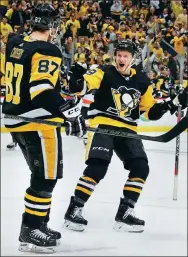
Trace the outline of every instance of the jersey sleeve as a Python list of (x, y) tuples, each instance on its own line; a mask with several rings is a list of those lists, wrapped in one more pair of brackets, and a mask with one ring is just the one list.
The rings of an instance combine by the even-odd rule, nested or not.
[(87, 92), (91, 92), (90, 91), (99, 89), (104, 76), (104, 71), (102, 69), (98, 68), (92, 70), (86, 71), (88, 72), (84, 75), (84, 79), (86, 83), (87, 88)]
[(146, 119), (150, 119), (148, 117), (148, 113), (151, 107), (153, 107), (157, 102), (154, 98), (152, 94), (153, 90), (152, 86), (150, 84), (147, 89), (145, 93), (141, 96), (141, 100), (139, 106), (139, 110), (142, 112), (144, 112), (144, 116)]
[(36, 50), (32, 57), (31, 62), (31, 72), (29, 84), (30, 84), (30, 92), (31, 100), (46, 90), (54, 89), (56, 86), (59, 76), (60, 67), (62, 60), (61, 56), (61, 52), (55, 49), (51, 46), (47, 51), (46, 49), (42, 50), (40, 48)]

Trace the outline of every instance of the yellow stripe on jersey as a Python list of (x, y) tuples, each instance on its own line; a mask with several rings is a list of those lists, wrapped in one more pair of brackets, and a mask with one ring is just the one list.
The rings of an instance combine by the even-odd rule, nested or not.
[(34, 202), (47, 203), (51, 202), (51, 198), (41, 198), (32, 196), (27, 193), (25, 194), (25, 198)]
[(43, 212), (35, 211), (29, 209), (25, 207), (25, 212), (33, 215), (40, 216), (46, 216), (47, 214), (47, 212)]
[(92, 127), (100, 124), (103, 125), (108, 125), (116, 127), (125, 128), (127, 128), (133, 131), (137, 132), (137, 126), (127, 124), (125, 120), (125, 122), (121, 121), (123, 122), (114, 119), (100, 116), (98, 116), (92, 119), (89, 119), (89, 123)]
[(54, 87), (55, 87), (59, 76), (59, 71), (62, 60), (61, 58), (52, 56), (47, 56), (39, 53), (35, 53), (32, 58), (31, 67), (31, 72), (30, 83), (36, 81), (45, 80), (49, 80)]
[(0, 84), (1, 86), (5, 86), (5, 55), (1, 53), (0, 58), (1, 56), (0, 65), (0, 71), (2, 75), (1, 79), (0, 80)]
[(49, 84), (43, 84), (35, 86), (34, 86), (30, 88), (30, 92), (31, 100), (42, 92), (46, 90), (53, 89), (53, 87)]
[(104, 73), (101, 69), (97, 69), (97, 68), (94, 70), (89, 70), (84, 76), (85, 81), (87, 82), (88, 92), (91, 90), (95, 89), (99, 89), (100, 88), (102, 79), (103, 79)]
[(143, 96), (141, 96), (141, 100), (139, 106), (140, 111), (144, 111), (145, 113), (144, 112), (144, 116), (146, 119), (150, 119), (148, 117), (148, 113), (150, 109), (153, 105), (157, 103), (157, 102), (154, 98), (152, 94), (153, 93), (153, 89), (151, 85), (150, 85), (147, 90)]

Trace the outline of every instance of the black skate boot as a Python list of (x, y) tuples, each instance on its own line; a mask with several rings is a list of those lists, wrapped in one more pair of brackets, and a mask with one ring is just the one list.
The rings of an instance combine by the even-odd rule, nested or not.
[(7, 151), (8, 150), (15, 150), (16, 146), (17, 146), (17, 142), (13, 142), (9, 144), (6, 146)]
[(40, 228), (40, 232), (41, 231), (49, 236), (53, 237), (52, 238), (57, 240), (61, 238), (61, 233), (52, 229), (49, 227), (48, 226), (46, 222), (44, 222)]
[(135, 232), (139, 233), (144, 231), (145, 221), (143, 220), (141, 220), (136, 217), (135, 218), (134, 212), (132, 207), (130, 207), (129, 199), (121, 198), (120, 200), (120, 204), (115, 219), (116, 222), (114, 228), (117, 231)]
[(44, 253), (54, 253), (55, 251), (55, 249), (53, 249), (59, 245), (59, 242), (55, 239), (38, 229), (36, 229), (30, 228), (25, 225), (22, 225), (21, 228), (19, 239), (20, 243), (19, 247), (19, 251), (25, 252)]
[(87, 224), (88, 223), (87, 220), (84, 219), (82, 215), (83, 207), (83, 205), (81, 208), (81, 204), (77, 201), (76, 202), (74, 198), (72, 195), (70, 204), (64, 218), (65, 220), (64, 227), (69, 229), (71, 230), (80, 231), (84, 231), (85, 227)]

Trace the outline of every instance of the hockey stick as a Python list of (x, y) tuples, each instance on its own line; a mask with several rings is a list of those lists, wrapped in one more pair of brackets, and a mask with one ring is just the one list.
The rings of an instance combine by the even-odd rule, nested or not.
[[(169, 131), (167, 133), (157, 136), (150, 136), (138, 134), (131, 133), (113, 129), (96, 128), (88, 127), (87, 128), (88, 131), (98, 133), (114, 136), (117, 136), (130, 138), (144, 140), (160, 142), (164, 143), (168, 142), (176, 137), (188, 128), (188, 112), (187, 112), (185, 117)], [(27, 122), (31, 122), (36, 123), (49, 125), (59, 127), (64, 127), (65, 125), (60, 122), (51, 121), (34, 118), (31, 118), (13, 115), (5, 114), (4, 118), (5, 118)]]
[[(178, 183), (178, 179), (179, 167), (179, 160), (180, 144), (180, 136), (179, 134), (176, 138), (176, 144), (175, 161), (174, 177), (174, 181), (173, 196), (173, 200), (177, 200)], [(181, 105), (178, 106), (177, 119), (177, 123), (179, 123), (181, 119)]]

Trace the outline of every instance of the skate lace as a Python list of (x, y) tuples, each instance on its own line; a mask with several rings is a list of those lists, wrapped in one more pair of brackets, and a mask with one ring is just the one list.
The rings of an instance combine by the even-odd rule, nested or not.
[(73, 217), (83, 218), (82, 213), (82, 209), (83, 208), (79, 207), (76, 206), (73, 212), (72, 217), (75, 218)]
[(129, 215), (135, 218), (136, 219), (138, 219), (135, 215), (134, 209), (132, 208), (128, 208), (128, 209), (123, 216), (123, 219), (126, 219)]
[(46, 229), (48, 232), (56, 232), (54, 230), (47, 226)]
[(36, 236), (34, 237), (38, 238), (47, 240), (51, 237), (42, 232), (38, 229), (36, 229), (31, 232), (33, 236)]

